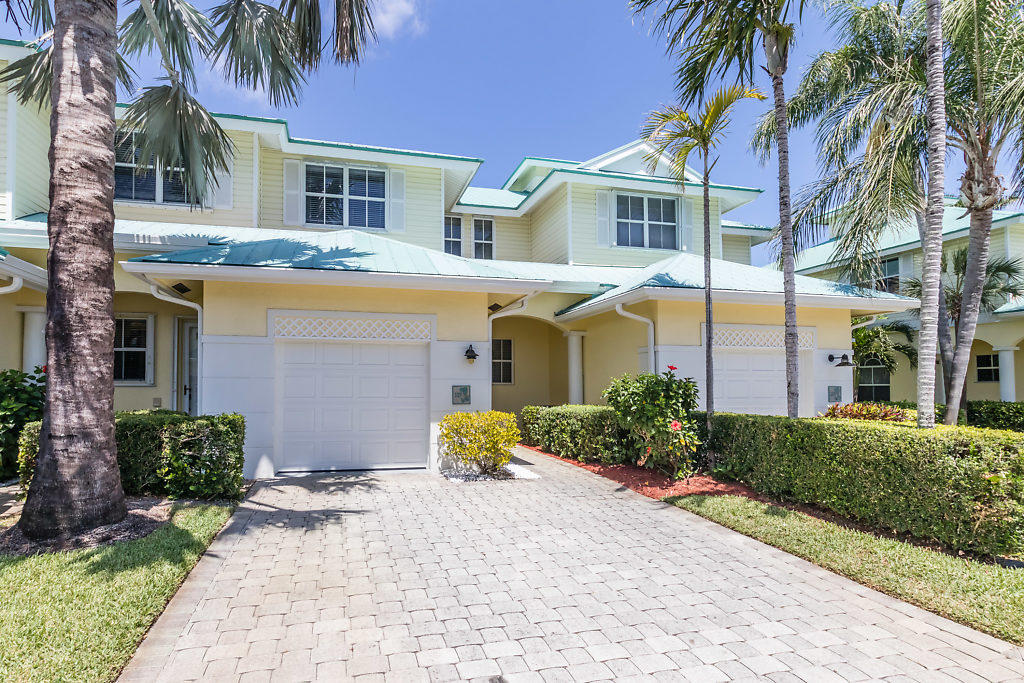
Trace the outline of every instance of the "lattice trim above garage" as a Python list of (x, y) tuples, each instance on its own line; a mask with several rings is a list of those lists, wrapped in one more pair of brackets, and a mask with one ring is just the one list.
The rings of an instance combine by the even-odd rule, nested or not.
[[(718, 348), (785, 349), (785, 328), (781, 326), (755, 325), (723, 325), (714, 326), (714, 334), (713, 347)], [(813, 328), (798, 328), (798, 349), (815, 349), (815, 336)]]
[(291, 339), (336, 340), (355, 341), (359, 340), (378, 341), (424, 342), (431, 340), (431, 321), (419, 319), (404, 319), (357, 317), (322, 317), (287, 315), (274, 317), (273, 335), (278, 338)]

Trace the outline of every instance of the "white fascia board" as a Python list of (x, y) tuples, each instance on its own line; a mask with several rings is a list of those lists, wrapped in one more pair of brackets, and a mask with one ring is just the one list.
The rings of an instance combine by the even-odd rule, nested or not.
[[(645, 287), (632, 290), (608, 298), (596, 305), (582, 307), (558, 316), (559, 320), (569, 321), (594, 315), (613, 309), (618, 304), (628, 304), (651, 300), (704, 301), (704, 292), (703, 288), (667, 288)], [(848, 309), (856, 313), (869, 312), (873, 313), (898, 312), (917, 308), (921, 305), (917, 299), (896, 299), (860, 297), (837, 295), (797, 294), (795, 303), (799, 306), (817, 308)], [(713, 290), (714, 302), (756, 305), (784, 305), (784, 294), (773, 292), (758, 292), (727, 290)]]
[(460, 170), (474, 174), (483, 162), (443, 158), (432, 156), (422, 156), (415, 153), (375, 151), (370, 149), (360, 149), (356, 147), (335, 147), (328, 144), (317, 144), (318, 141), (293, 140), (281, 141), (281, 151), (286, 154), (332, 158), (361, 161), (378, 164), (433, 168), (443, 168), (447, 170)]
[(461, 291), (507, 293), (526, 293), (546, 289), (553, 284), (550, 280), (527, 280), (462, 276), (418, 275), (384, 273), (361, 271), (343, 271), (247, 266), (162, 263), (127, 261), (119, 262), (126, 272), (141, 273), (153, 277), (165, 277), (172, 276), (187, 279), (217, 281), (254, 282), (410, 289), (423, 289), (439, 291)]
[(745, 228), (733, 226), (729, 226), (721, 225), (721, 235), (742, 236), (750, 237), (753, 240), (759, 240), (753, 244), (759, 244), (769, 240), (771, 237), (771, 231), (762, 230), (751, 228)]
[[(154, 235), (115, 233), (113, 240), (114, 250), (120, 252), (136, 252), (144, 254), (210, 246), (208, 237), (196, 238), (180, 237), (172, 238)], [(47, 249), (49, 244), (47, 231), (43, 229), (35, 230), (27, 229), (5, 230), (0, 228), (0, 241), (5, 246), (17, 248), (24, 248)]]
[(47, 287), (47, 277), (46, 270), (12, 255), (0, 256), (0, 274), (11, 277), (22, 277), (26, 286), (39, 291), (45, 291)]

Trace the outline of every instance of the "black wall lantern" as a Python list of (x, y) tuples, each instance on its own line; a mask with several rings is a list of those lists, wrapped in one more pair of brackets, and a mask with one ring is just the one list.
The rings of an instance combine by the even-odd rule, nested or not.
[(828, 354), (828, 361), (836, 367), (853, 367), (854, 365), (850, 360), (848, 354), (844, 354), (837, 358), (834, 354)]
[(465, 352), (465, 356), (467, 360), (472, 365), (479, 355), (474, 349), (472, 345), (470, 345)]

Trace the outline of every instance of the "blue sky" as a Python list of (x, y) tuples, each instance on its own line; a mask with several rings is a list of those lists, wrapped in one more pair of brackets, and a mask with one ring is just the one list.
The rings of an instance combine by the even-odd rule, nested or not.
[[(377, 0), (378, 41), (358, 68), (327, 65), (309, 79), (300, 107), (274, 110), (257, 93), (235, 90), (213, 72), (200, 75), (201, 98), (211, 110), (287, 117), (293, 135), (460, 154), (486, 159), (473, 184), (498, 187), (525, 154), (582, 160), (635, 139), (647, 112), (674, 100), (672, 62), (665, 56), (663, 41), (630, 14), (625, 0)], [(762, 167), (748, 149), (753, 121), (770, 106), (768, 101), (741, 103), (714, 175), (716, 181), (764, 188), (761, 198), (728, 214), (732, 219), (765, 224), (777, 223), (776, 167), (774, 159)], [(787, 90), (791, 92), (810, 58), (833, 43), (826, 21), (812, 8), (805, 14), (791, 59)], [(791, 162), (794, 192), (817, 174), (812, 140), (809, 132), (795, 131), (792, 141)], [(960, 171), (952, 166), (947, 173), (953, 188)], [(765, 262), (765, 249), (757, 249), (754, 261)], [(141, 68), (142, 73), (156, 73), (151, 64)], [(10, 25), (2, 35), (16, 37)]]

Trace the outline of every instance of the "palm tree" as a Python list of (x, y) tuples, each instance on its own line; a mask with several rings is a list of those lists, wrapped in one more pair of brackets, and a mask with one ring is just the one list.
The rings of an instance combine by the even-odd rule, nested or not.
[[(1019, 258), (999, 257), (988, 260), (982, 282), (978, 290), (978, 311), (990, 313), (1008, 300), (1024, 295), (1024, 263)], [(964, 300), (968, 297), (967, 282), (973, 271), (969, 246), (955, 249), (950, 256), (944, 253), (941, 260), (941, 273), (948, 276), (943, 278), (943, 290), (950, 307), (952, 323), (957, 340), (957, 355), (961, 351), (960, 344), (963, 321)], [(923, 286), (920, 279), (913, 278), (908, 280), (904, 287), (904, 294), (917, 298), (921, 296)], [(966, 403), (966, 394), (962, 392), (955, 398), (947, 397), (947, 403), (956, 399), (959, 409)], [(965, 353), (969, 357), (970, 351), (969, 347)]]
[(373, 30), (368, 0), (335, 0), (329, 11), (335, 23), (323, 25), (320, 0), (288, 0), (279, 7), (254, 0), (226, 0), (205, 14), (184, 0), (145, 0), (117, 26), (116, 3), (91, 0), (56, 2), (53, 13), (45, 0), (35, 0), (24, 7), (24, 21), (39, 37), (34, 42), (39, 51), (7, 66), (0, 79), (10, 81), (21, 102), (35, 102), (51, 111), (49, 242), (46, 343), (48, 383), (38, 461), (19, 525), (28, 538), (43, 538), (78, 532), (125, 518), (126, 507), (117, 467), (113, 407), (113, 187), (116, 81), (129, 82), (133, 74), (128, 61), (157, 49), (167, 82), (145, 87), (130, 104), (124, 123), (128, 132), (135, 132), (141, 159), (157, 158), (165, 167), (178, 168), (190, 202), (199, 204), (209, 191), (206, 179), (225, 167), (232, 148), (228, 136), (194, 96), (196, 65), (202, 60), (219, 66), (228, 80), (242, 87), (266, 91), (272, 105), (295, 104), (305, 80), (305, 72), (317, 66), (329, 41), (331, 55), (338, 63), (356, 63)]
[[(832, 8), (842, 30), (842, 47), (816, 57), (789, 106), (795, 126), (818, 120), (819, 154), (826, 176), (801, 195), (796, 216), (799, 235), (809, 228), (807, 240), (819, 237), (814, 228), (826, 215), (829, 223), (841, 229), (834, 258), (846, 261), (852, 270), (878, 269), (876, 242), (882, 230), (891, 223), (916, 217), (923, 246), (928, 243), (926, 182), (931, 182), (928, 115), (927, 48), (927, 6), (920, 2), (905, 9), (885, 2), (869, 6), (852, 0)], [(1024, 187), (1020, 173), (1024, 160), (1021, 138), (1024, 98), (1014, 88), (1024, 67), (1024, 32), (1014, 6), (998, 0), (977, 3), (961, 0), (948, 5), (944, 99), (949, 144), (963, 152), (967, 168), (961, 179), (962, 201), (971, 215), (971, 271), (966, 277), (967, 294), (954, 309), (945, 305), (943, 288), (938, 290), (938, 330), (945, 377), (949, 383), (946, 422), (955, 422), (958, 405), (954, 398), (961, 394), (980, 304), (979, 276), (984, 276), (993, 208), (1005, 201), (1005, 192), (995, 166), (1000, 153), (1006, 149), (1016, 168), (1014, 195)], [(948, 338), (948, 320), (955, 314), (961, 321), (955, 346)], [(763, 146), (771, 134), (769, 122), (761, 121), (757, 143)], [(927, 309), (928, 287), (921, 292)], [(920, 372), (930, 371), (930, 364), (924, 363)]]
[(714, 406), (713, 383), (713, 322), (712, 309), (710, 175), (719, 158), (711, 159), (712, 151), (718, 148), (729, 125), (733, 108), (738, 101), (748, 98), (763, 100), (764, 96), (758, 91), (735, 85), (720, 89), (693, 115), (677, 106), (671, 106), (650, 113), (641, 134), (651, 147), (651, 152), (644, 158), (653, 172), (663, 157), (670, 158), (672, 171), (681, 185), (684, 181), (687, 161), (691, 152), (697, 152), (703, 163), (703, 245), (706, 332), (705, 347), (705, 404), (707, 433), (711, 435)]
[[(913, 343), (915, 330), (903, 320), (883, 320), (876, 323), (869, 316), (852, 319), (852, 344), (854, 368), (854, 401), (859, 400), (857, 389), (859, 382), (859, 368), (872, 360), (877, 362), (890, 373), (897, 371), (899, 364), (897, 353), (905, 356), (913, 369), (917, 364), (917, 350)], [(897, 335), (903, 335), (908, 342), (898, 341)]]
[(751, 85), (754, 79), (755, 64), (759, 63), (758, 43), (764, 54), (763, 68), (769, 76), (772, 84), (777, 134), (779, 197), (779, 225), (784, 279), (785, 345), (787, 388), (787, 412), (790, 417), (797, 417), (799, 404), (798, 382), (799, 366), (795, 294), (795, 262), (790, 195), (788, 127), (784, 80), (796, 28), (789, 18), (794, 14), (799, 18), (805, 0), (629, 0), (635, 13), (657, 12), (656, 28), (667, 35), (669, 52), (678, 58), (677, 87), (684, 105), (703, 99), (703, 93), (712, 76), (723, 77), (735, 68), (735, 81), (741, 85)]

